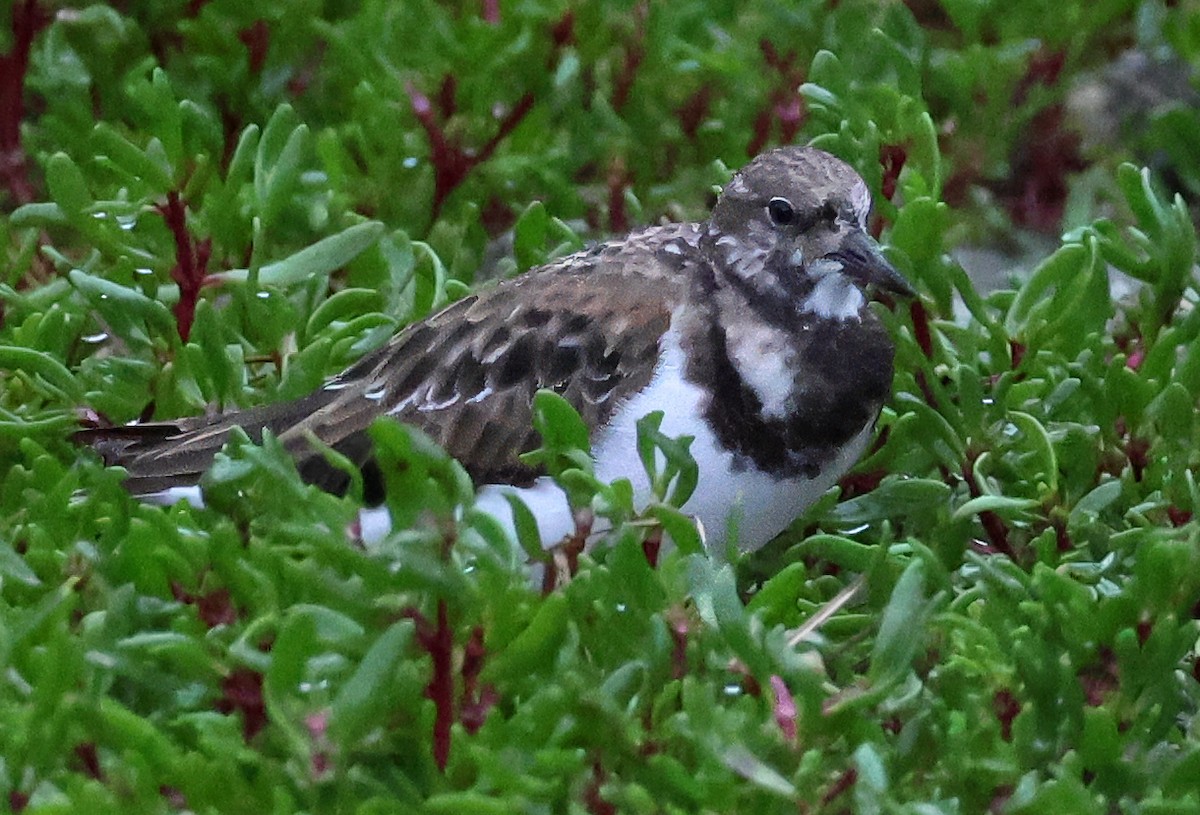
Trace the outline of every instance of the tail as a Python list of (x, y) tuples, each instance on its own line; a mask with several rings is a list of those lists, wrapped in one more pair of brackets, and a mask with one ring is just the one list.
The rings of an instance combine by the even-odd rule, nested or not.
[[(107, 466), (121, 466), (127, 470), (126, 486), (134, 495), (147, 496), (178, 488), (196, 486), (236, 426), (242, 428), (253, 441), (260, 442), (265, 428), (278, 435), (297, 425), (307, 413), (317, 406), (312, 404), (319, 392), (297, 402), (276, 404), (209, 417), (193, 417), (176, 420), (107, 427), (87, 427), (74, 433), (74, 440), (95, 450)], [(334, 471), (327, 473), (312, 473), (305, 479), (333, 492), (344, 490), (345, 484), (332, 483), (344, 480), (344, 473)], [(302, 459), (307, 445), (301, 439), (297, 449), (290, 451)]]
[(74, 441), (94, 448), (107, 466), (121, 466), (129, 472), (124, 485), (134, 494), (143, 496), (196, 485), (227, 439), (234, 426), (242, 426), (242, 420), (229, 422), (229, 417), (198, 418), (111, 427), (86, 428), (75, 433)]

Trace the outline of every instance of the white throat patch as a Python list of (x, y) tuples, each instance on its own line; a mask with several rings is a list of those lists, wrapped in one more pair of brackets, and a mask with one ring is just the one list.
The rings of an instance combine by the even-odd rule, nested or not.
[(800, 311), (815, 314), (821, 318), (844, 320), (857, 317), (865, 303), (865, 297), (859, 288), (841, 272), (842, 264), (827, 260), (818, 260), (809, 265), (807, 271), (816, 281), (813, 289), (799, 306)]

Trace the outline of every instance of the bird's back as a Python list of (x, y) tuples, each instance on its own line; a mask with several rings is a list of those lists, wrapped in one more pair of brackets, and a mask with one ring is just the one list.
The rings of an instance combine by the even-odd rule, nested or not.
[(529, 484), (539, 473), (518, 458), (539, 444), (532, 422), (532, 399), (540, 387), (561, 393), (580, 413), (589, 427), (600, 427), (622, 401), (644, 388), (654, 374), (661, 339), (687, 287), (681, 269), (698, 237), (698, 226), (684, 224), (649, 228), (618, 241), (598, 245), (469, 296), (401, 332), (316, 391), (298, 400), (209, 416), (80, 431), (78, 438), (99, 452), (107, 464), (127, 469), (127, 487), (136, 494), (148, 494), (197, 483), (236, 426), (257, 441), (268, 428), (295, 458), (303, 479), (331, 492), (345, 491), (348, 475), (329, 464), (309, 439), (313, 436), (349, 458), (372, 478), (371, 445), (365, 431), (377, 417), (388, 415), (422, 429), (463, 464), (477, 483)]

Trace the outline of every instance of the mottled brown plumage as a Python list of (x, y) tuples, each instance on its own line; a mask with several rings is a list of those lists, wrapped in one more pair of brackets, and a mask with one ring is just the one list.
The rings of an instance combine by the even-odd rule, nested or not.
[(304, 480), (336, 493), (346, 488), (346, 474), (330, 466), (307, 439), (309, 432), (363, 467), (370, 459), (370, 443), (364, 431), (376, 417), (386, 413), (422, 429), (464, 464), (476, 483), (529, 483), (537, 473), (517, 458), (539, 444), (532, 423), (532, 397), (538, 388), (552, 388), (570, 401), (592, 428), (604, 423), (621, 400), (648, 384), (656, 365), (659, 340), (683, 294), (685, 280), (656, 258), (663, 243), (695, 229), (688, 225), (654, 228), (562, 259), (529, 274), (466, 297), (425, 320), (409, 326), (319, 390), (294, 402), (269, 405), (222, 415), (81, 431), (77, 436), (97, 450), (108, 464), (118, 464), (130, 471), (126, 483), (131, 492), (144, 494), (197, 483), (236, 425), (258, 440), (263, 428), (271, 430), (294, 456)]
[[(196, 483), (235, 425), (257, 438), (268, 427), (294, 456), (304, 479), (334, 492), (345, 489), (346, 474), (328, 465), (309, 439), (314, 436), (363, 467), (369, 487), (374, 481), (367, 427), (382, 414), (419, 426), (461, 461), (478, 484), (527, 486), (540, 475), (518, 459), (539, 444), (532, 426), (532, 401), (538, 388), (552, 388), (572, 403), (592, 430), (600, 477), (640, 476), (632, 439), (635, 419), (652, 409), (665, 410), (664, 432), (693, 435), (702, 478), (689, 508), (710, 528), (719, 527), (734, 505), (757, 514), (747, 523), (743, 546), (760, 546), (849, 467), (864, 448), (892, 380), (893, 345), (866, 302), (864, 290), (875, 287), (906, 296), (912, 291), (864, 233), (871, 195), (851, 167), (818, 149), (790, 147), (763, 154), (732, 178), (707, 222), (650, 228), (571, 256), (471, 295), (403, 331), (320, 389), (296, 401), (206, 418), (83, 431), (79, 435), (110, 463), (127, 468), (129, 489), (142, 495)], [(548, 540), (561, 533), (570, 515), (542, 529)]]

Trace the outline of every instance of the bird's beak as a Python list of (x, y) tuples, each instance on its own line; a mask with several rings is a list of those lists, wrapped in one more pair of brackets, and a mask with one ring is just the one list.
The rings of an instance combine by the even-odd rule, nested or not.
[(841, 248), (832, 256), (843, 264), (843, 272), (864, 288), (869, 287), (903, 298), (916, 298), (916, 292), (907, 281), (884, 256), (880, 250), (878, 244), (863, 231), (855, 229), (847, 234)]

